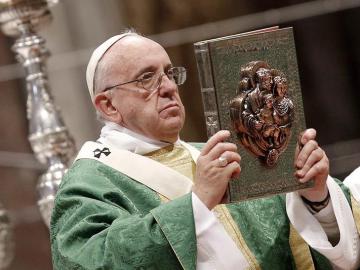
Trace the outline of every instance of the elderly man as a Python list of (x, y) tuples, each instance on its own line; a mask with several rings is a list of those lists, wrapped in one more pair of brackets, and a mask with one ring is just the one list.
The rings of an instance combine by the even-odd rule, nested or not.
[(51, 237), (54, 269), (309, 269), (354, 268), (358, 266), (359, 250), (359, 238), (352, 212), (356, 217), (357, 202), (350, 198), (349, 190), (328, 176), (328, 161), (324, 152), (315, 142), (315, 130), (306, 130), (300, 140), (303, 146), (295, 155), (296, 176), (303, 182), (314, 179), (316, 183), (314, 188), (293, 193), (228, 205), (221, 204), (230, 178), (241, 174), (240, 157), (234, 144), (225, 141), (230, 135), (228, 131), (220, 131), (204, 144), (187, 144), (179, 139), (179, 133), (184, 124), (185, 113), (177, 88), (185, 81), (185, 69), (173, 66), (166, 52), (158, 43), (131, 32), (110, 38), (95, 50), (89, 62), (87, 72), (87, 83), (93, 103), (105, 125), (97, 142), (86, 142), (63, 180), (55, 202), (51, 226)]

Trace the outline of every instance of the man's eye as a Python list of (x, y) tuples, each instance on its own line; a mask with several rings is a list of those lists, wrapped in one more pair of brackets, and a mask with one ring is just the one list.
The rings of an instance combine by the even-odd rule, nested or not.
[(152, 72), (148, 73), (146, 73), (141, 76), (141, 80), (143, 81), (147, 81), (151, 80), (154, 76), (154, 73)]

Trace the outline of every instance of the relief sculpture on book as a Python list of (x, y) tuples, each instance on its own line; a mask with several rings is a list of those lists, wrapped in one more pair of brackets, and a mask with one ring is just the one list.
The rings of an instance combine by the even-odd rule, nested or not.
[(291, 134), (291, 128), (294, 117), (294, 104), (288, 96), (288, 86), (286, 76), (278, 70), (271, 68), (265, 61), (251, 61), (240, 68), (240, 78), (238, 88), (237, 95), (230, 103), (230, 112), (231, 120), (239, 141), (244, 147), (261, 160), (267, 167), (273, 167), (281, 154), (287, 147)]

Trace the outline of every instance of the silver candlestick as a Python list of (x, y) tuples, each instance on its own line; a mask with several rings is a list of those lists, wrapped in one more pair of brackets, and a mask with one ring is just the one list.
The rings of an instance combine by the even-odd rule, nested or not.
[(0, 270), (6, 269), (10, 264), (13, 258), (14, 254), (13, 250), (14, 246), (12, 230), (8, 216), (6, 211), (2, 208), (1, 203), (0, 206)]
[(39, 26), (51, 20), (51, 14), (48, 8), (58, 1), (32, 0), (0, 0), (0, 22), (2, 25), (2, 30), (5, 34), (18, 37), (12, 49), (16, 54), (17, 60), (21, 63), (25, 70), (26, 74), (26, 83), (28, 96), (27, 103), (27, 116), (29, 123), (29, 141), (36, 157), (41, 163), (46, 165), (48, 169), (40, 178), (37, 188), (39, 193), (39, 197), (38, 204), (45, 223), (49, 226), (51, 213), (53, 206), (55, 195), (62, 178), (67, 169), (68, 162), (75, 153), (75, 148), (73, 139), (63, 121), (60, 112), (54, 104), (53, 99), (50, 93), (50, 88), (45, 69), (45, 63), (46, 59), (49, 55), (48, 51), (45, 47), (45, 40), (35, 32)]

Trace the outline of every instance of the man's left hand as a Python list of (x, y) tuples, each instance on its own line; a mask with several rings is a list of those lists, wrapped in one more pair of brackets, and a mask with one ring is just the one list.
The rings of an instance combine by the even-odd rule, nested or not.
[(316, 129), (306, 129), (300, 137), (298, 145), (295, 154), (295, 169), (296, 167), (295, 175), (302, 184), (314, 178), (315, 185), (311, 188), (298, 191), (300, 195), (311, 201), (317, 202), (325, 199), (327, 195), (328, 191), (327, 187), (326, 182), (329, 172), (329, 161), (323, 149), (321, 149), (316, 141)]

